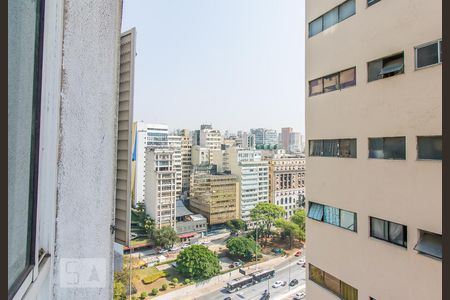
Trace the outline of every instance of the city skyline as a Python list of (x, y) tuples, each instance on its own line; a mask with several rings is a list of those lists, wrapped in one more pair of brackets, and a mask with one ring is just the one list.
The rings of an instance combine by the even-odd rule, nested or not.
[(142, 2), (132, 1), (124, 2), (122, 32), (136, 26), (137, 33), (136, 48), (137, 46), (134, 106), (134, 121), (170, 124), (170, 128), (199, 128), (202, 123), (212, 123), (216, 129), (234, 131), (265, 127), (279, 130), (283, 127), (294, 127), (297, 131), (304, 132), (304, 76), (304, 2), (291, 0), (274, 3), (270, 1), (217, 1), (211, 2), (203, 0), (189, 3), (180, 1), (171, 2), (161, 1)]

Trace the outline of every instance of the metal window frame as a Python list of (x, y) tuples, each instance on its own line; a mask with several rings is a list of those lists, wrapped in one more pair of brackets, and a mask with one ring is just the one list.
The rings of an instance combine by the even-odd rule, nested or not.
[(372, 7), (371, 6), (376, 4), (377, 3), (381, 1), (382, 0), (367, 0), (366, 4), (367, 4), (366, 8)]
[[(369, 236), (372, 238), (379, 240), (407, 249), (407, 226), (399, 223), (383, 219), (377, 217), (369, 216)], [(380, 238), (372, 235), (372, 219), (376, 219), (385, 222), (387, 225), (387, 239)], [(390, 226), (391, 223), (399, 225), (403, 227), (403, 235), (404, 239), (403, 240), (403, 244), (399, 244), (392, 241), (391, 240), (389, 236), (389, 232)]]
[(417, 253), (435, 259), (442, 261), (443, 258), (437, 257), (431, 254), (417, 250), (416, 248), (421, 241), (424, 233), (432, 235), (436, 235), (441, 237), (442, 239), (442, 234), (438, 234), (430, 231), (419, 229), (418, 230), (419, 236), (417, 241), (414, 247), (413, 248)]
[[(320, 33), (329, 28), (331, 28), (337, 24), (347, 19), (356, 14), (356, 0), (347, 0), (343, 2), (329, 10), (325, 12), (318, 17), (308, 23), (308, 38), (310, 38)], [(324, 30), (323, 16), (336, 8), (338, 9), (338, 22), (325, 29)], [(347, 17), (344, 19), (340, 20), (340, 9), (339, 9), (341, 6), (350, 1), (354, 1), (355, 5), (355, 12), (351, 15)], [(310, 30), (310, 24), (319, 19), (319, 18), (323, 18), (321, 20), (322, 29), (317, 33), (313, 35), (311, 35)]]
[[(368, 83), (391, 77), (392, 77), (406, 73), (405, 72), (405, 55), (404, 51), (400, 51), (377, 59), (372, 60), (367, 62), (367, 83)], [(377, 78), (378, 79), (369, 80), (369, 64), (374, 62), (381, 61), (382, 65), (382, 69), (384, 65), (384, 60), (401, 54), (403, 59), (403, 64), (402, 71), (392, 76)]]
[(423, 158), (420, 158), (419, 155), (419, 138), (427, 138), (440, 137), (442, 140), (442, 135), (428, 135), (426, 136), (422, 135), (420, 136), (416, 136), (416, 160), (419, 161), (442, 161), (442, 159)]
[(38, 0), (36, 11), (39, 14), (36, 19), (36, 32), (38, 36), (35, 41), (35, 45), (36, 49), (35, 54), (34, 83), (33, 81), (33, 105), (34, 125), (32, 133), (32, 147), (30, 152), (33, 156), (32, 168), (32, 172), (30, 180), (30, 195), (31, 200), (29, 204), (31, 221), (29, 225), (30, 235), (30, 263), (20, 274), (8, 290), (8, 300), (14, 299), (19, 290), (26, 290), (37, 276), (38, 269), (36, 259), (36, 246), (37, 224), (38, 196), (38, 187), (40, 132), (41, 101), (42, 93), (42, 70), (43, 62), (44, 28), (45, 0)]
[[(441, 51), (442, 43), (442, 38), (435, 40), (425, 43), (418, 45), (414, 47), (414, 63), (415, 71), (424, 69), (426, 68), (435, 66), (443, 64), (442, 63)], [(433, 64), (424, 66), (422, 67), (417, 67), (418, 59), (417, 54), (417, 50), (424, 47), (431, 45), (433, 44), (437, 44), (438, 46), (438, 63)]]

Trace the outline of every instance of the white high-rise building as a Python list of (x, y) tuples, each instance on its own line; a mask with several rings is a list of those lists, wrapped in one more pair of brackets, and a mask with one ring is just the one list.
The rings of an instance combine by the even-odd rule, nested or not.
[(225, 158), (226, 165), (224, 169), (230, 170), (232, 174), (239, 176), (240, 182), (240, 218), (246, 222), (251, 223), (250, 212), (259, 202), (269, 202), (269, 196), (268, 161), (261, 161), (261, 151), (250, 149), (244, 149), (233, 147), (231, 147), (225, 150)]
[(170, 226), (176, 229), (176, 195), (177, 171), (175, 170), (174, 151), (164, 148), (153, 148), (150, 147), (146, 148), (145, 181), (145, 206), (146, 212), (155, 222), (156, 228), (160, 228), (164, 226)]
[(192, 144), (189, 130), (185, 129), (181, 130), (181, 149), (182, 171), (182, 193), (189, 192), (190, 184), (190, 178), (192, 161), (191, 160), (191, 154)]
[(181, 196), (182, 186), (182, 137), (178, 135), (169, 135), (168, 138), (168, 145), (169, 149), (173, 151), (174, 170), (176, 171), (176, 195), (177, 199)]
[(146, 147), (155, 148), (167, 148), (168, 144), (168, 126), (163, 124), (148, 124), (141, 122), (136, 122), (136, 137), (135, 148), (136, 158), (135, 173), (134, 195), (133, 204), (135, 205), (139, 202), (143, 202), (145, 197), (144, 193), (145, 183), (145, 175)]
[(241, 142), (242, 148), (247, 148), (254, 149), (256, 145), (256, 139), (255, 134), (247, 133), (249, 132), (246, 132), (242, 133), (242, 139), (241, 137), (242, 143)]
[(303, 151), (303, 141), (302, 136), (300, 132), (291, 132), (290, 134), (290, 138), (289, 147), (288, 151), (292, 153), (299, 153)]
[(221, 149), (221, 145), (223, 142), (223, 138), (219, 130), (215, 129), (208, 128), (204, 128), (200, 130), (200, 145), (201, 147), (205, 147), (211, 149)]

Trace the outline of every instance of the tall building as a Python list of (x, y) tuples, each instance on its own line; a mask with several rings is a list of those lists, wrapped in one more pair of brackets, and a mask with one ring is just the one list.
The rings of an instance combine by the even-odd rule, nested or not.
[(278, 145), (279, 141), (278, 139), (278, 135), (276, 130), (262, 128), (258, 128), (256, 129), (251, 129), (250, 132), (255, 135), (255, 145), (257, 146), (272, 145)]
[(136, 122), (136, 133), (134, 146), (135, 168), (134, 195), (133, 204), (135, 205), (139, 202), (143, 202), (145, 197), (144, 193), (145, 185), (145, 173), (146, 149), (147, 147), (154, 148), (168, 148), (168, 126), (163, 124), (148, 124), (141, 122)]
[(268, 162), (261, 160), (261, 152), (256, 150), (231, 147), (225, 150), (226, 160), (225, 170), (229, 170), (232, 174), (238, 176), (240, 183), (240, 218), (250, 224), (252, 224), (250, 217), (250, 212), (259, 202), (269, 202), (268, 169)]
[(155, 222), (157, 228), (160, 228), (164, 226), (172, 226), (175, 230), (176, 214), (177, 171), (175, 170), (174, 151), (170, 150), (167, 148), (156, 148), (146, 147), (145, 180), (145, 208), (146, 212)]
[(288, 219), (294, 214), (294, 212), (302, 206), (305, 192), (305, 159), (294, 155), (288, 155), (284, 153), (276, 154), (267, 159), (269, 164), (269, 201), (284, 208), (286, 211), (285, 218)]
[(209, 225), (223, 224), (230, 220), (239, 218), (239, 182), (237, 176), (233, 175), (216, 173), (213, 166), (195, 166), (191, 175), (190, 209), (195, 212), (200, 214), (206, 217)]
[(182, 172), (182, 192), (184, 193), (189, 192), (190, 181), (191, 165), (192, 164), (191, 157), (192, 145), (190, 135), (190, 133), (188, 129), (183, 129), (181, 132), (181, 150)]
[(168, 148), (173, 151), (173, 165), (174, 169), (176, 172), (176, 195), (177, 199), (179, 199), (181, 195), (182, 189), (182, 137), (179, 135), (168, 135)]
[(306, 18), (308, 34), (306, 41), (306, 93), (307, 181), (308, 218), (306, 222), (308, 275), (306, 286), (308, 298), (315, 299), (354, 299), (442, 299), (442, 118), (442, 14), (441, 1), (400, 0), (394, 1), (380, 0), (320, 1), (306, 0)]
[(299, 153), (303, 152), (303, 140), (302, 136), (300, 132), (291, 132), (290, 135), (290, 139), (289, 146), (287, 150), (288, 152), (293, 153)]
[(291, 134), (293, 130), (291, 127), (285, 127), (287, 128), (282, 128), (281, 137), (281, 141), (283, 149), (284, 149), (287, 151), (291, 150), (290, 149), (291, 141)]
[(205, 147), (211, 149), (221, 149), (221, 145), (223, 142), (223, 138), (219, 130), (210, 128), (204, 128), (200, 130), (200, 145), (201, 147)]
[(249, 132), (243, 132), (241, 140), (242, 140), (242, 144), (241, 144), (243, 148), (247, 148), (254, 149), (256, 145), (256, 138), (255, 134), (247, 133)]

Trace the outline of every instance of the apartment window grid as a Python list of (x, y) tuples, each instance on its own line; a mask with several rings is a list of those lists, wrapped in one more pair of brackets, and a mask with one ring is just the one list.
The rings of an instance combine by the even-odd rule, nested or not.
[(341, 209), (334, 207), (313, 202), (309, 201), (308, 214), (308, 218), (321, 222), (352, 231), (357, 233), (357, 214), (353, 212)]
[(330, 10), (324, 14), (309, 23), (309, 38), (320, 33), (321, 32), (348, 18), (352, 16), (356, 13), (355, 0), (348, 0)]
[(344, 70), (321, 77), (313, 80), (309, 81), (309, 96), (313, 96), (325, 93), (344, 89), (356, 85), (356, 67), (352, 67)]
[(326, 139), (324, 140), (309, 140), (309, 156), (333, 157), (346, 158), (357, 158), (357, 144), (356, 139)]
[(369, 216), (370, 228), (370, 236), (374, 238), (388, 242), (402, 247), (407, 248), (407, 226), (397, 223)]
[(347, 300), (358, 300), (358, 290), (330, 274), (309, 263), (309, 279), (323, 288), (324, 288), (336, 295), (342, 299)]
[(415, 59), (415, 69), (417, 70), (441, 64), (442, 62), (442, 39), (433, 41), (414, 47)]

